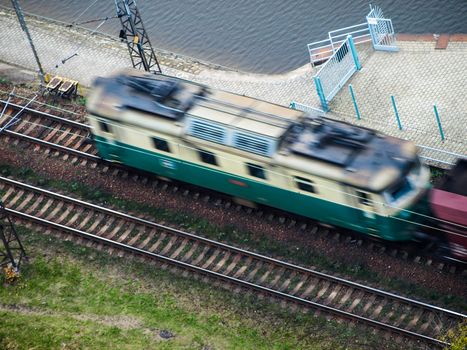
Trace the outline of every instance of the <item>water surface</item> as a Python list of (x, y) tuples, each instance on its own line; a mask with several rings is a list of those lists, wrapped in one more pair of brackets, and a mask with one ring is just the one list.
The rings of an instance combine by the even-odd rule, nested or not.
[[(137, 0), (138, 6), (153, 46), (245, 71), (268, 73), (278, 73), (288, 71), (303, 65), (308, 61), (306, 44), (313, 41), (325, 39), (328, 31), (364, 22), (369, 9), (369, 2), (362, 0), (296, 0), (292, 1), (274, 0), (164, 0), (152, 1)], [(381, 6), (386, 17), (392, 18), (396, 32), (411, 33), (467, 33), (467, 0), (381, 0), (373, 4)], [(19, 2), (25, 11), (67, 22), (80, 21), (115, 15), (114, 0), (25, 0)], [(118, 34), (120, 24), (118, 19), (111, 19), (99, 30), (112, 34)], [(7, 0), (0, 0), (0, 4), (11, 7), (11, 2)], [(87, 12), (82, 13), (89, 4), (93, 4)], [(99, 22), (87, 25), (94, 29)]]

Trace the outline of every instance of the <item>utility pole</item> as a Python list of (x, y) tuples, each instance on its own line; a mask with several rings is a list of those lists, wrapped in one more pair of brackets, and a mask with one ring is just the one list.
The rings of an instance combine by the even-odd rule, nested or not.
[(122, 27), (119, 37), (126, 41), (132, 62), (134, 68), (143, 69), (146, 71), (158, 74), (162, 73), (161, 69), (143, 24), (142, 19), (136, 5), (136, 0), (115, 0), (117, 15), (120, 19)]
[(19, 269), (23, 258), (26, 258), (26, 253), (12, 222), (9, 217), (3, 203), (0, 200), (0, 239), (3, 244), (3, 250), (0, 248), (0, 268), (4, 270), (7, 276), (7, 279), (13, 279), (19, 275)]
[(28, 40), (31, 47), (37, 64), (39, 69), (39, 75), (41, 82), (41, 84), (45, 85), (45, 75), (37, 52), (34, 45), (30, 34), (25, 21), (24, 18), (22, 10), (17, 0), (11, 0), (13, 6), (17, 15), (18, 19), (23, 30), (26, 34)]

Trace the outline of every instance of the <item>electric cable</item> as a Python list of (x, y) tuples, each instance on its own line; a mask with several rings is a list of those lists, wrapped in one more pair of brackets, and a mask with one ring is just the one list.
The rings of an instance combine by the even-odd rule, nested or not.
[[(80, 13), (78, 17), (75, 16), (77, 15), (73, 15), (73, 18), (77, 17), (76, 18), (72, 23), (72, 25), (76, 25), (77, 19), (78, 21), (80, 17), (81, 18), (83, 14), (87, 12), (95, 3), (97, 3), (98, 0), (94, 0), (89, 6)], [(79, 13), (78, 11), (77, 14)]]

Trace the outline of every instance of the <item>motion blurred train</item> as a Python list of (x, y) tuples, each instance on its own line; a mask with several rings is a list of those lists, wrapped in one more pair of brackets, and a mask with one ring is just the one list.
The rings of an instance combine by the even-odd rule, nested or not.
[(215, 89), (185, 80), (133, 70), (126, 70), (109, 77), (96, 79), (87, 100), (88, 119), (92, 127), (93, 140), (102, 158), (154, 173), (162, 177), (175, 179), (228, 194), (238, 201), (253, 204), (262, 204), (314, 219), (329, 225), (342, 227), (390, 241), (408, 241), (413, 239), (421, 222), (432, 214), (427, 200), (430, 174), (429, 169), (420, 162), (415, 145), (411, 142), (384, 135), (376, 131), (321, 117), (312, 116), (307, 113), (257, 99)]

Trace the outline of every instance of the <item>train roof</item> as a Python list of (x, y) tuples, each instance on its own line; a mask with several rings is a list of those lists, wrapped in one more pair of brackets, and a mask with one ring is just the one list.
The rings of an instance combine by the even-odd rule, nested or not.
[[(213, 147), (226, 146), (241, 152), (248, 152), (251, 157), (265, 157), (264, 162), (283, 166), (324, 177), (373, 191), (379, 191), (387, 187), (404, 176), (418, 159), (414, 143), (379, 134), (375, 131), (322, 117), (310, 117), (306, 113), (275, 104), (245, 96), (214, 89), (195, 83), (161, 75), (156, 75), (134, 70), (127, 70), (108, 78), (98, 78), (93, 85), (94, 94), (88, 99), (88, 111), (98, 116), (117, 120), (136, 125), (144, 118), (125, 117), (123, 111), (134, 111), (146, 117), (154, 118), (154, 122), (150, 128), (157, 130), (163, 119), (180, 127), (177, 136), (190, 137), (196, 140), (214, 142)], [(148, 128), (147, 122), (143, 127)]]
[(288, 128), (302, 116), (302, 112), (249, 97), (234, 94), (219, 90), (209, 90), (202, 96), (200, 96), (195, 106), (188, 111), (189, 115), (208, 120), (212, 123), (228, 125), (232, 128), (242, 129), (247, 131), (265, 135), (269, 137), (280, 138)]
[[(301, 124), (292, 128), (279, 153), (282, 164), (290, 168), (301, 169), (311, 173), (322, 174), (335, 180), (375, 192), (381, 191), (399, 181), (401, 177), (406, 175), (419, 162), (415, 145), (411, 142), (380, 134), (373, 130), (354, 126), (346, 123), (325, 118), (313, 118), (306, 120)], [(316, 168), (316, 162), (304, 162), (303, 159), (312, 159), (328, 165)]]

